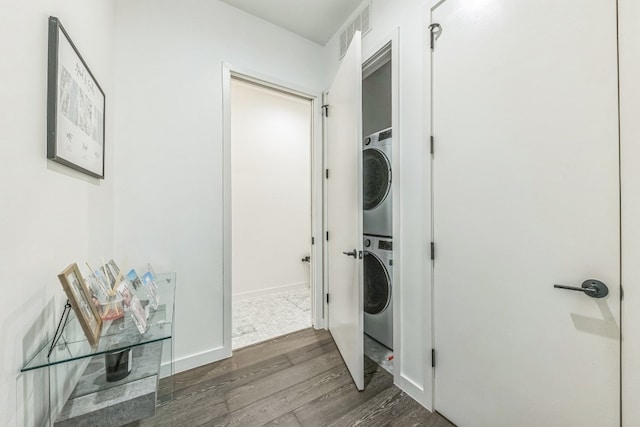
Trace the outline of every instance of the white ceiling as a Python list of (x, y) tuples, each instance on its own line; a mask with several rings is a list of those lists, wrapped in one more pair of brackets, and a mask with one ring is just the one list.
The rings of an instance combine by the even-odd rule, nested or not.
[(221, 0), (221, 1), (281, 27), (319, 44), (324, 45), (328, 42), (332, 35), (336, 33), (347, 19), (364, 0)]

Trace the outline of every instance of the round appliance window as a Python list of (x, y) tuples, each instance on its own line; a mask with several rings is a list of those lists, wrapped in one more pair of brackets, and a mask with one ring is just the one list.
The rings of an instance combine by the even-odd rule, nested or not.
[(376, 149), (368, 149), (363, 151), (363, 209), (369, 210), (379, 206), (385, 199), (390, 189), (391, 181), (391, 171), (390, 164), (386, 156), (380, 151)]
[(390, 280), (387, 270), (380, 259), (372, 253), (366, 253), (364, 257), (364, 309), (367, 314), (377, 314), (383, 311), (387, 306), (390, 300), (391, 295)]

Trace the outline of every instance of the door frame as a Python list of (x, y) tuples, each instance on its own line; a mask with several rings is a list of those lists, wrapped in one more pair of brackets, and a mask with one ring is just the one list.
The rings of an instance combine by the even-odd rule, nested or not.
[(308, 242), (311, 249), (310, 278), (312, 319), (312, 326), (317, 329), (325, 328), (325, 319), (323, 315), (323, 239), (320, 238), (322, 233), (322, 155), (323, 149), (320, 121), (320, 109), (321, 93), (268, 76), (222, 62), (222, 72), (223, 154), (223, 169), (222, 173), (223, 187), (223, 237), (222, 241), (223, 251), (223, 350), (226, 358), (232, 355), (232, 238), (231, 183), (231, 78), (236, 78), (278, 91), (307, 99), (311, 102), (311, 144), (310, 151), (311, 163), (310, 167), (311, 179), (311, 232), (314, 242)]
[(637, 76), (640, 71), (640, 59), (636, 54), (640, 37), (640, 29), (636, 24), (640, 18), (640, 4), (632, 0), (618, 0), (618, 38), (620, 131), (621, 179), (622, 275), (621, 283), (623, 287), (624, 297), (621, 303), (622, 310), (621, 325), (623, 340), (621, 351), (622, 363), (621, 367), (622, 377), (621, 402), (622, 410), (622, 426), (631, 427), (640, 417), (640, 407), (635, 403), (640, 395), (640, 347), (640, 302), (638, 281), (640, 277), (640, 265), (637, 261), (640, 256), (640, 223), (637, 219), (640, 214), (640, 194), (637, 190), (637, 183), (640, 178), (640, 146), (636, 143), (640, 137), (640, 124), (636, 118), (640, 107), (640, 87)]

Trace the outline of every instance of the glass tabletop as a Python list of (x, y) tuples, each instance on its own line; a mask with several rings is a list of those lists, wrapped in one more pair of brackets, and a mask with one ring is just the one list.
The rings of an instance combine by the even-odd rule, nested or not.
[(171, 338), (173, 331), (172, 324), (173, 320), (176, 273), (158, 274), (156, 280), (160, 302), (157, 309), (150, 307), (147, 328), (144, 333), (140, 334), (130, 314), (126, 313), (122, 318), (103, 323), (101, 336), (97, 346), (92, 348), (86, 339), (72, 309), (65, 323), (64, 331), (58, 342), (49, 355), (48, 354), (53, 340), (49, 340), (22, 368), (21, 372), (37, 369), (97, 355), (165, 340)]

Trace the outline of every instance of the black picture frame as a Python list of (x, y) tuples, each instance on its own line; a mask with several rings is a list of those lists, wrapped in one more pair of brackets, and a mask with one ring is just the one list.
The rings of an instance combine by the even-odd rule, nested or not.
[(105, 94), (58, 18), (50, 16), (48, 31), (48, 76), (47, 99), (47, 158), (96, 178), (104, 179), (105, 159), (105, 111), (106, 101)]

